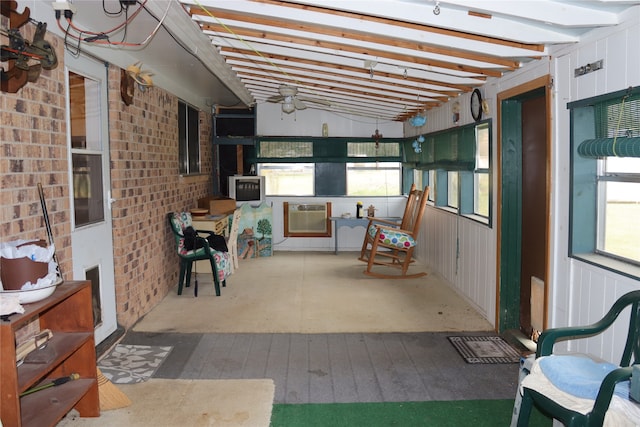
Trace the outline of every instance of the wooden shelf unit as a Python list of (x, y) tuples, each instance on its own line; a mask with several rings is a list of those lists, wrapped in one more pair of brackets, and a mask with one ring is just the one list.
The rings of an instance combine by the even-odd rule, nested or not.
[[(41, 301), (24, 305), (25, 313), (12, 315), (8, 322), (0, 321), (0, 416), (3, 427), (54, 426), (74, 407), (82, 417), (96, 417), (100, 415), (92, 307), (91, 285), (89, 281), (66, 281), (58, 286), (55, 292), (49, 297)], [(50, 351), (55, 355), (49, 363), (25, 363), (16, 367), (16, 353), (15, 332), (37, 317), (41, 329), (49, 329), (54, 333), (45, 350)], [(68, 376), (78, 372), (80, 379), (20, 397), (21, 393), (36, 386), (46, 384), (55, 379)]]

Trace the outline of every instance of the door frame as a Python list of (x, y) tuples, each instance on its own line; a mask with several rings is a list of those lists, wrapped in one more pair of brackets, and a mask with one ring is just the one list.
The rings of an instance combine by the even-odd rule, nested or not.
[[(515, 147), (516, 151), (510, 158), (522, 157), (522, 128), (521, 105), (524, 95), (535, 90), (544, 89), (547, 115), (546, 120), (546, 138), (547, 152), (545, 182), (546, 195), (545, 202), (545, 213), (550, 220), (552, 135), (551, 121), (552, 109), (552, 79), (550, 75), (545, 75), (497, 94), (497, 155), (496, 228), (497, 234), (496, 243), (496, 316), (495, 321), (496, 329), (499, 333), (509, 329), (520, 329), (520, 254), (519, 243), (521, 239), (521, 193), (517, 192), (515, 200), (505, 200), (502, 193), (509, 190), (508, 177), (512, 177), (522, 183), (521, 168), (518, 163), (506, 163), (507, 150)], [(543, 329), (547, 329), (548, 321), (550, 248), (550, 235), (551, 220), (546, 223), (546, 241), (545, 256), (547, 267), (543, 278), (545, 285), (543, 315)], [(502, 142), (512, 140), (521, 144), (510, 145)], [(506, 207), (507, 203), (516, 203), (515, 207)], [(507, 103), (513, 103), (512, 109)]]

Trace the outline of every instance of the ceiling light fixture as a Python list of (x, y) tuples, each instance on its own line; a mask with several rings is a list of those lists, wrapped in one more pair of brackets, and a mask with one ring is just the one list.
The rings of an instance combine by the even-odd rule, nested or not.
[(293, 101), (293, 97), (291, 96), (285, 96), (282, 105), (282, 112), (289, 114), (296, 110)]

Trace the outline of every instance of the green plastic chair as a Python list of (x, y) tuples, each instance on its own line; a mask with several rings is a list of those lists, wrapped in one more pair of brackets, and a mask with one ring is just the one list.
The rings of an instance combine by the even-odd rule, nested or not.
[[(210, 248), (207, 239), (200, 237), (203, 247), (195, 250), (187, 250), (184, 245), (184, 236), (183, 229), (193, 224), (190, 212), (173, 212), (168, 214), (169, 224), (175, 239), (175, 243), (178, 255), (180, 259), (180, 271), (177, 295), (182, 295), (183, 284), (186, 288), (190, 286), (193, 262), (201, 260), (209, 260), (211, 265), (216, 296), (220, 296), (220, 283), (224, 288), (226, 285), (226, 277), (231, 274), (230, 259), (228, 252), (221, 252)], [(198, 297), (198, 283), (196, 277), (194, 288), (194, 295)], [(204, 230), (195, 230), (199, 233), (211, 233), (210, 231)]]
[(541, 335), (537, 346), (536, 359), (543, 356), (548, 356), (552, 354), (554, 344), (561, 339), (579, 339), (598, 335), (610, 327), (626, 307), (631, 306), (630, 318), (626, 344), (619, 364), (620, 368), (615, 369), (606, 375), (600, 387), (591, 412), (584, 414), (566, 408), (535, 390), (523, 386), (523, 394), (519, 414), (517, 427), (528, 426), (531, 410), (534, 405), (542, 412), (560, 421), (567, 427), (587, 426), (589, 427), (602, 426), (613, 395), (616, 384), (630, 379), (632, 374), (632, 366), (640, 362), (640, 291), (632, 291), (619, 298), (605, 316), (599, 321), (591, 325), (585, 326), (557, 328), (544, 331)]

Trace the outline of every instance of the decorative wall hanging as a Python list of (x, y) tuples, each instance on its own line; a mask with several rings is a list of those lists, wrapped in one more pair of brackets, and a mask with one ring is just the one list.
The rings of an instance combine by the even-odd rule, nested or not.
[[(0, 2), (0, 13), (9, 19), (9, 29), (1, 28), (1, 33), (9, 38), (9, 45), (1, 45), (0, 62), (7, 62), (8, 66), (6, 70), (3, 66), (0, 70), (0, 87), (3, 92), (15, 93), (28, 82), (35, 82), (38, 78), (42, 68), (49, 70), (57, 67), (57, 56), (51, 44), (44, 39), (46, 32), (46, 23), (38, 22), (30, 19), (30, 11), (27, 6), (22, 13), (17, 13), (17, 2), (12, 0)], [(18, 30), (28, 21), (35, 23), (37, 27), (31, 42), (25, 40)]]
[(417, 139), (413, 141), (412, 146), (414, 150), (414, 152), (419, 154), (420, 153), (422, 152), (422, 144), (425, 140), (424, 136), (422, 135), (420, 135)]
[(121, 69), (121, 80), (120, 89), (121, 97), (125, 105), (129, 106), (133, 102), (133, 98), (135, 91), (135, 81), (132, 76), (123, 69)]
[(379, 131), (377, 128), (378, 126), (378, 121), (376, 118), (376, 126), (375, 133), (371, 135), (371, 137), (375, 142), (375, 147), (378, 148), (379, 146), (379, 140), (384, 137), (383, 136)]
[(153, 86), (152, 73), (146, 71), (142, 71), (142, 65), (140, 61), (127, 67), (127, 72), (133, 79), (138, 85), (141, 91), (144, 91), (148, 87)]
[(454, 124), (458, 124), (458, 123), (460, 119), (460, 105), (459, 101), (455, 101), (452, 105), (452, 120)]
[(128, 66), (126, 70), (121, 70), (121, 81), (120, 90), (122, 99), (126, 106), (132, 104), (136, 85), (143, 92), (149, 87), (153, 86), (152, 73), (141, 70), (142, 64), (138, 62)]
[(426, 122), (427, 121), (426, 114), (422, 116), (418, 114), (419, 115), (414, 116), (409, 119), (409, 124), (414, 127), (418, 127), (423, 126)]

